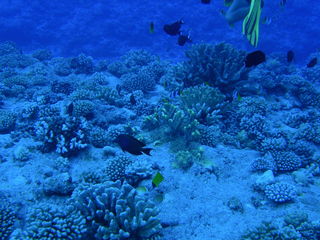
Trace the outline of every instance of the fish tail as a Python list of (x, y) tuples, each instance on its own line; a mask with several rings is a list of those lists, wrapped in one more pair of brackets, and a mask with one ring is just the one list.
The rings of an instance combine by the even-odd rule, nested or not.
[(146, 154), (147, 155), (151, 156), (150, 151), (154, 149), (150, 148), (142, 148), (142, 152)]

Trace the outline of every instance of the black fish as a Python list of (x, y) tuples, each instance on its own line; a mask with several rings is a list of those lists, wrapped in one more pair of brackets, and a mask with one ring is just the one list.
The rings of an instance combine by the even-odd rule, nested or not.
[(178, 38), (178, 45), (180, 46), (184, 46), (186, 42), (190, 42), (192, 41), (189, 35), (185, 35), (180, 33), (179, 37)]
[(151, 21), (149, 27), (149, 31), (152, 35), (154, 32), (154, 23), (152, 22)]
[(123, 152), (124, 151), (128, 152), (134, 155), (142, 155), (142, 153), (143, 153), (150, 156), (150, 150), (151, 152), (152, 148), (143, 148), (147, 145), (145, 144), (133, 137), (129, 135), (125, 134), (121, 134), (116, 138), (115, 142), (119, 144), (119, 145)]
[(294, 60), (294, 52), (291, 50), (290, 49), (287, 53), (287, 62), (290, 63)]
[(182, 24), (184, 23), (183, 20), (178, 20), (180, 21), (177, 21), (171, 24), (165, 24), (163, 28), (164, 31), (169, 35), (174, 36), (180, 34), (181, 31), (180, 30)]
[(136, 105), (136, 103), (137, 103), (133, 94), (131, 94), (130, 98), (130, 102), (132, 105)]
[(210, 4), (211, 0), (201, 0), (201, 3), (206, 4)]
[(280, 0), (280, 6), (285, 6), (286, 4), (286, 0)]
[(310, 68), (314, 67), (317, 63), (317, 58), (316, 57), (312, 59), (311, 59), (309, 63), (307, 65), (308, 68)]
[(265, 55), (262, 51), (258, 50), (248, 54), (245, 59), (245, 67), (249, 67), (256, 66), (266, 61), (266, 59)]

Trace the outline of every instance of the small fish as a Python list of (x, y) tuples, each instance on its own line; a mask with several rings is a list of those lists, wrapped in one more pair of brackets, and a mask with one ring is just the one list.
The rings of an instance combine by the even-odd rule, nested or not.
[(134, 155), (142, 155), (143, 153), (150, 156), (150, 151), (154, 149), (150, 148), (143, 148), (147, 145), (145, 144), (133, 137), (129, 135), (125, 134), (121, 134), (116, 138), (115, 142), (118, 143), (123, 152), (124, 151), (125, 151)]
[(164, 179), (163, 175), (161, 173), (157, 172), (157, 173), (152, 180), (152, 186), (154, 187), (158, 187), (159, 185)]
[(247, 55), (245, 59), (245, 67), (249, 67), (256, 66), (266, 61), (265, 53), (259, 50), (252, 52)]
[(280, 0), (280, 6), (283, 6), (281, 7), (285, 6), (287, 1), (285, 0)]
[(149, 31), (152, 35), (154, 32), (154, 23), (152, 22), (151, 21), (149, 27)]
[(266, 16), (262, 19), (262, 23), (266, 25), (270, 25), (272, 21), (273, 20), (269, 17)]
[(201, 0), (201, 3), (206, 4), (210, 4), (211, 0)]
[(189, 34), (187, 35), (183, 35), (185, 34), (180, 33), (178, 38), (178, 42), (177, 42), (179, 46), (183, 46), (186, 45), (184, 44), (188, 42), (192, 42), (192, 41)]
[(74, 105), (71, 101), (71, 103), (67, 105), (66, 109), (66, 113), (71, 116), (72, 116), (74, 107)]
[(136, 103), (137, 103), (133, 94), (131, 94), (130, 97), (130, 102), (132, 105), (136, 105)]
[(179, 35), (181, 31), (180, 30), (181, 27), (184, 22), (183, 20), (178, 20), (180, 21), (177, 21), (171, 24), (166, 24), (163, 26), (163, 30), (169, 35), (174, 36)]
[(293, 62), (294, 58), (294, 52), (291, 50), (290, 49), (287, 53), (287, 62), (289, 63)]
[(317, 58), (316, 57), (312, 59), (311, 59), (309, 63), (307, 64), (307, 68), (311, 68), (314, 67), (317, 63)]

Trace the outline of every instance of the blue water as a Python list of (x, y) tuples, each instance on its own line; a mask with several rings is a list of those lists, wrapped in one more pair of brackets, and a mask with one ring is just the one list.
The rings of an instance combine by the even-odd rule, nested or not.
[[(200, 0), (104, 0), (0, 0), (0, 240), (277, 240), (320, 240), (320, 45), (320, 4), (314, 0), (265, 0), (261, 18), (271, 18), (269, 24), (260, 23), (258, 47), (253, 47), (242, 33), (241, 21), (230, 27), (222, 13), (227, 10), (223, 0), (212, 0), (210, 4), (202, 4)], [(183, 20), (181, 33), (190, 36), (191, 41), (182, 46), (177, 45), (178, 36), (168, 36), (162, 26)], [(294, 54), (294, 59), (288, 61), (287, 54), (290, 49)], [(150, 23), (154, 23), (154, 32), (150, 32)]]
[[(179, 58), (183, 56), (184, 48), (176, 46), (176, 40), (165, 35), (162, 29), (163, 24), (173, 22), (182, 18), (185, 22), (183, 29), (190, 31), (194, 43), (205, 42), (217, 43), (223, 41), (229, 42), (242, 49), (253, 50), (241, 34), (241, 24), (237, 24), (234, 29), (230, 28), (219, 12), (223, 8), (223, 1), (214, 0), (210, 5), (204, 5), (195, 0), (159, 1), (119, 1), (111, 0), (107, 2), (103, 1), (17, 1), (9, 1), (3, 0), (0, 9), (0, 41), (11, 40), (18, 43), (26, 52), (35, 48), (49, 48), (56, 53), (63, 56), (76, 55), (81, 52), (97, 58), (112, 58), (123, 54), (130, 49), (137, 48), (146, 49), (161, 56), (167, 56), (173, 58)], [(309, 54), (319, 48), (319, 21), (318, 14), (320, 7), (316, 1), (308, 0), (302, 2), (298, 0), (289, 0), (284, 8), (279, 6), (279, 1), (267, 1), (263, 10), (263, 17), (268, 15), (272, 20), (271, 25), (261, 25), (259, 48), (268, 53), (275, 52), (285, 52), (292, 48), (296, 53), (297, 61), (304, 63)], [(155, 34), (149, 35), (149, 24), (152, 20), (155, 24)]]

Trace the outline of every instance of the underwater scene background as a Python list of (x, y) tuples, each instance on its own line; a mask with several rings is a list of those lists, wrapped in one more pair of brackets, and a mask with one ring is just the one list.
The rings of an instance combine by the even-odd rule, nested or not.
[(0, 7), (0, 240), (44, 239), (49, 240), (75, 239), (86, 240), (180, 240), (320, 240), (320, 100), (319, 5), (316, 1), (280, 0), (269, 1), (258, 0), (114, 1), (35, 1), (2, 0)]

